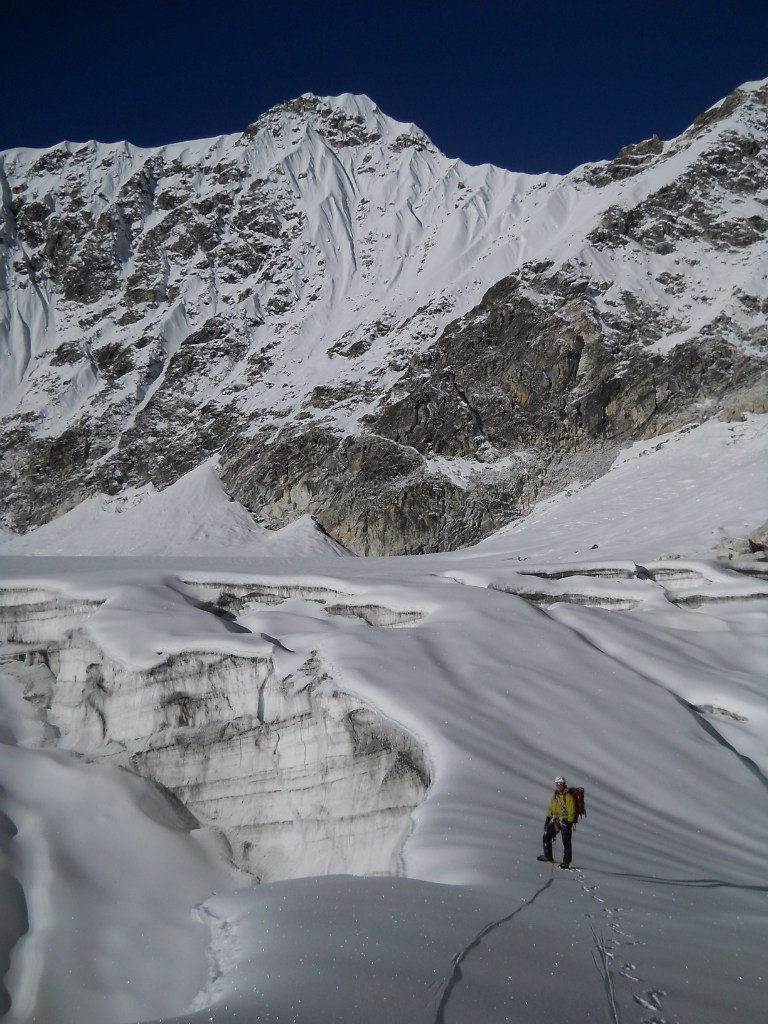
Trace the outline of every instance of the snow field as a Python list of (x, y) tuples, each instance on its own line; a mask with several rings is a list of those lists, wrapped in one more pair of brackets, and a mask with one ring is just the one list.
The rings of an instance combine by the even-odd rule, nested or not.
[[(311, 1020), (320, 1005), (332, 1020), (359, 1020), (362, 982), (388, 995), (363, 1004), (369, 1020), (388, 1019), (393, 1011), (414, 1020), (540, 1019), (541, 1013), (567, 1021), (604, 1018), (609, 988), (623, 1020), (642, 1020), (652, 1006), (660, 1019), (694, 1013), (705, 1023), (754, 1011), (761, 977), (762, 881), (766, 828), (756, 811), (765, 801), (765, 777), (752, 760), (765, 716), (766, 629), (755, 628), (765, 596), (745, 604), (729, 600), (729, 581), (738, 597), (746, 578), (736, 571), (688, 562), (652, 564), (649, 571), (688, 569), (687, 590), (718, 585), (715, 600), (696, 608), (671, 604), (655, 579), (616, 578), (616, 563), (592, 563), (558, 581), (566, 596), (583, 583), (587, 595), (627, 588), (637, 605), (631, 612), (560, 601), (544, 607), (493, 586), (530, 585), (529, 566), (507, 561), (494, 569), (486, 555), (468, 553), (419, 559), (339, 560), (268, 571), (244, 559), (231, 582), (268, 584), (281, 602), (247, 610), (236, 621), (252, 634), (207, 630), (207, 643), (230, 653), (270, 636), (275, 663), (316, 653), (335, 686), (368, 702), (386, 717), (419, 737), (430, 759), (433, 782), (402, 851), (403, 877), (390, 879), (301, 879), (214, 898), (196, 914), (213, 926), (211, 956), (220, 965), (187, 1020), (236, 1021), (246, 1014)], [(76, 570), (61, 563), (57, 576), (59, 593), (115, 592), (87, 621), (88, 632), (107, 650), (119, 638), (152, 634), (157, 652), (168, 653), (169, 619), (156, 615), (164, 592), (173, 608), (174, 646), (200, 635), (202, 610), (178, 599), (178, 587), (198, 587), (213, 570), (188, 572), (186, 584), (136, 567), (129, 600), (110, 580), (121, 564), (104, 561)], [(558, 771), (587, 789), (589, 816), (575, 831), (575, 872), (569, 876), (534, 861), (551, 780)], [(345, 605), (419, 611), (422, 617), (394, 631), (356, 616), (329, 615), (315, 597), (319, 583)], [(117, 1023), (130, 1019), (103, 1005), (76, 1019)], [(142, 1016), (161, 1014), (150, 984), (145, 990)], [(131, 892), (136, 875), (126, 869), (111, 888)], [(78, 933), (81, 964), (98, 928)], [(133, 828), (138, 841), (157, 847), (148, 823)], [(694, 709), (706, 704), (739, 715), (744, 721)], [(219, 588), (228, 586), (226, 567), (216, 573)], [(90, 860), (89, 849), (77, 848), (72, 858)], [(14, 950), (22, 957), (36, 930)], [(59, 968), (48, 959), (51, 987)]]
[[(598, 481), (560, 496), (480, 546), (448, 555), (386, 560), (348, 558), (306, 522), (268, 536), (221, 492), (212, 469), (200, 469), (159, 495), (148, 491), (99, 509), (83, 508), (3, 548), (0, 606), (4, 644), (0, 676), (3, 892), (8, 912), (1, 933), (10, 1024), (119, 1024), (149, 1020), (234, 1022), (249, 1019), (340, 1020), (458, 1020), (665, 1021), (695, 1019), (703, 1024), (759, 1017), (764, 977), (765, 892), (768, 581), (760, 563), (711, 562), (722, 534), (744, 535), (762, 520), (766, 502), (763, 418), (752, 416), (737, 424), (710, 423), (634, 446)], [(190, 828), (147, 782), (100, 761), (101, 726), (96, 715), (77, 727), (89, 666), (101, 657), (115, 665), (106, 680), (220, 657), (270, 659), (280, 679), (313, 657), (326, 677), (320, 692), (348, 694), (418, 740), (429, 764), (430, 790), (412, 815), (396, 878), (302, 877), (258, 887), (233, 874), (211, 832)], [(542, 820), (555, 773), (587, 790), (588, 818), (575, 830), (573, 874), (537, 864)], [(46, 662), (71, 679), (72, 692), (52, 723)], [(158, 716), (124, 691), (137, 736)], [(310, 832), (289, 813), (299, 848)], [(210, 611), (228, 593), (229, 619)], [(80, 744), (90, 753), (82, 760), (61, 748)], [(298, 873), (313, 874), (308, 845)], [(367, 870), (354, 856), (345, 870)], [(286, 867), (275, 847), (273, 870)], [(217, 785), (215, 760), (205, 774)]]

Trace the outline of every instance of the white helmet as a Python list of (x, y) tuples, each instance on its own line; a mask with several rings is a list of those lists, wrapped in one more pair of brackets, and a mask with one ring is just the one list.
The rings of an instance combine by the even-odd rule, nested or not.
[(560, 775), (558, 775), (555, 780), (555, 786), (561, 785), (565, 786), (566, 784), (566, 780), (564, 776)]

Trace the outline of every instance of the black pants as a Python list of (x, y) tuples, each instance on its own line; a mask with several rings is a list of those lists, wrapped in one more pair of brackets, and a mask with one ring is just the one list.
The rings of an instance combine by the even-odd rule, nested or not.
[[(563, 864), (570, 865), (572, 858), (572, 826), (569, 822), (560, 826), (560, 834), (563, 844)], [(558, 833), (558, 826), (554, 823), (550, 823), (545, 829), (543, 837), (543, 843), (544, 853), (547, 858), (552, 858), (553, 841)]]

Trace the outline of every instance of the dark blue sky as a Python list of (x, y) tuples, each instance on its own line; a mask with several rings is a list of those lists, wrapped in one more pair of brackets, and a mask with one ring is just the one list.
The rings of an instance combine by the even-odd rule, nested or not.
[(698, 114), (744, 81), (768, 76), (768, 0), (704, 2), (547, 2), (543, 0), (496, 2), (300, 2), (148, 2), (59, 3), (16, 3), (2, 16), (3, 58), (0, 68), (0, 147), (48, 146), (62, 140), (129, 140), (144, 147), (240, 130), (273, 104), (309, 91), (322, 95), (362, 91), (394, 118), (416, 122), (444, 152), (475, 164), (487, 161), (518, 171), (566, 171), (585, 161), (612, 157), (622, 145), (657, 133), (666, 139), (680, 133)]

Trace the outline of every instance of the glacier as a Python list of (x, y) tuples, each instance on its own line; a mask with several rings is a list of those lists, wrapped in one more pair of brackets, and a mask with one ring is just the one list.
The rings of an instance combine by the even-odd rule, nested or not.
[[(0, 676), (4, 891), (14, 911), (4, 931), (6, 1018), (15, 1024), (239, 1021), (245, 1019), (425, 1020), (605, 1020), (739, 1019), (758, 1012), (764, 979), (765, 883), (765, 757), (768, 575), (760, 560), (715, 561), (719, 530), (765, 507), (766, 483), (752, 468), (766, 441), (759, 415), (738, 424), (705, 425), (633, 450), (604, 477), (550, 503), (542, 515), (464, 551), (402, 559), (359, 559), (318, 552), (316, 535), (294, 536), (292, 552), (273, 534), (274, 549), (224, 557), (216, 544), (173, 555), (78, 555), (2, 555), (3, 660)], [(572, 873), (536, 863), (543, 813), (555, 773), (587, 790), (588, 815), (576, 829)], [(708, 459), (718, 436), (734, 460), (729, 488), (721, 488)], [(176, 511), (188, 537), (206, 509), (183, 492)], [(607, 511), (596, 552), (590, 503)], [(266, 767), (280, 732), (286, 760)], [(654, 516), (644, 506), (649, 492), (667, 497)], [(691, 486), (676, 492), (668, 485), (684, 468)], [(248, 792), (233, 788), (233, 754)], [(119, 544), (121, 514), (111, 520)]]

